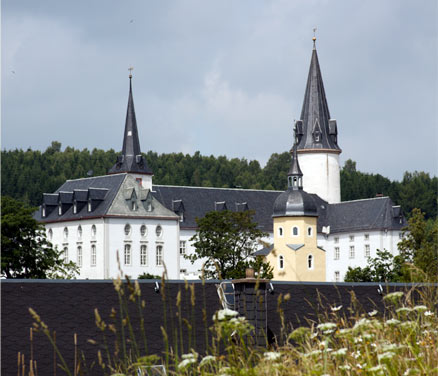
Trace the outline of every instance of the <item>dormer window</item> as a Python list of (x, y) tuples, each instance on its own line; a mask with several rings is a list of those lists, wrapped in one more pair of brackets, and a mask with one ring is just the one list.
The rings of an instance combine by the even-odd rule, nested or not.
[(77, 214), (77, 202), (78, 201), (74, 200), (73, 205), (73, 213), (76, 214)]
[(88, 201), (87, 208), (88, 212), (91, 212), (92, 210), (92, 202), (90, 198)]
[(151, 200), (148, 200), (146, 204), (146, 211), (151, 212), (152, 210), (152, 204)]
[(43, 218), (46, 217), (46, 208), (44, 204), (42, 207), (42, 216)]
[(184, 215), (182, 212), (179, 214), (180, 222), (182, 222), (184, 221)]
[(61, 216), (62, 214), (62, 206), (60, 202), (58, 205), (58, 215)]
[(319, 131), (315, 131), (314, 134), (314, 138), (315, 142), (320, 142), (321, 140), (321, 135)]
[(138, 205), (136, 201), (132, 201), (132, 205), (131, 208), (133, 211), (137, 211), (138, 209)]

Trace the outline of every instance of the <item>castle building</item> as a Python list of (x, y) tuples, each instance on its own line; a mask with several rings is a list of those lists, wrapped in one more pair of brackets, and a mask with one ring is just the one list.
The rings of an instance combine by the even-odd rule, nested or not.
[(262, 230), (270, 235), (264, 240), (273, 245), (256, 253), (265, 256), (274, 267), (275, 279), (306, 281), (342, 281), (348, 267), (365, 266), (369, 257), (375, 257), (377, 249), (398, 253), (397, 244), (401, 237), (401, 230), (406, 224), (402, 211), (387, 197), (341, 202), (338, 133), (336, 120), (330, 118), (316, 50), (314, 43), (301, 117), (296, 123), (292, 162), (288, 175), (288, 188), (286, 192), (257, 190), (153, 185), (153, 173), (141, 152), (132, 91), (132, 76), (129, 77), (129, 93), (122, 152), (106, 176), (69, 180), (53, 193), (44, 193), (41, 207), (35, 214), (35, 218), (45, 225), (48, 239), (63, 252), (66, 259), (76, 262), (80, 270), (78, 278), (103, 279), (118, 277), (120, 267), (124, 274), (134, 278), (146, 273), (158, 275), (166, 271), (168, 279), (199, 278), (202, 260), (192, 263), (184, 257), (195, 252), (190, 240), (197, 230), (196, 220), (212, 210), (255, 211), (254, 220)]

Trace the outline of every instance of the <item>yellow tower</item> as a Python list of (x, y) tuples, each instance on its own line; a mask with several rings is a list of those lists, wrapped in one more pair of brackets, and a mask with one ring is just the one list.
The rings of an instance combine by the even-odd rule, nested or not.
[(312, 196), (303, 190), (303, 176), (298, 161), (296, 144), (293, 149), (291, 166), (288, 173), (288, 190), (279, 195), (274, 203), (273, 216), (274, 243), (273, 248), (265, 258), (273, 266), (274, 280), (297, 281), (326, 281), (326, 256), (325, 251), (317, 246), (317, 220), (318, 216), (316, 204)]

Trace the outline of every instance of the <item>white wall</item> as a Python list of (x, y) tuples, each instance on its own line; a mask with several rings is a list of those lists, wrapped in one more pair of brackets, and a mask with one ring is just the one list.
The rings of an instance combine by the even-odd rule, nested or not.
[(302, 153), (298, 152), (298, 158), (301, 169), (303, 173), (303, 188), (306, 192), (318, 194), (323, 199), (330, 203), (339, 203), (341, 199), (340, 184), (340, 177), (339, 154), (333, 153)]

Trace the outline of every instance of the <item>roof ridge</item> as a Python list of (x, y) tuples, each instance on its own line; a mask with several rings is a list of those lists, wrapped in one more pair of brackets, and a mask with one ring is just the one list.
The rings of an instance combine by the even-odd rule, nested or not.
[(84, 180), (91, 179), (102, 178), (111, 177), (119, 175), (126, 175), (129, 173), (123, 172), (119, 173), (111, 174), (107, 175), (103, 175), (83, 178), (71, 179), (67, 179), (66, 182), (73, 181)]
[(245, 191), (249, 191), (270, 192), (276, 192), (280, 193), (285, 191), (282, 190), (269, 190), (255, 189), (235, 188), (230, 188), (210, 187), (189, 186), (168, 185), (163, 185), (153, 184), (153, 187), (160, 187), (183, 188), (204, 189), (226, 190)]
[(377, 197), (361, 199), (354, 200), (344, 201), (337, 203), (331, 203), (328, 205), (335, 205), (348, 203), (362, 201), (375, 200), (384, 199), (388, 199), (391, 197), (387, 196), (382, 196), (384, 197)]

